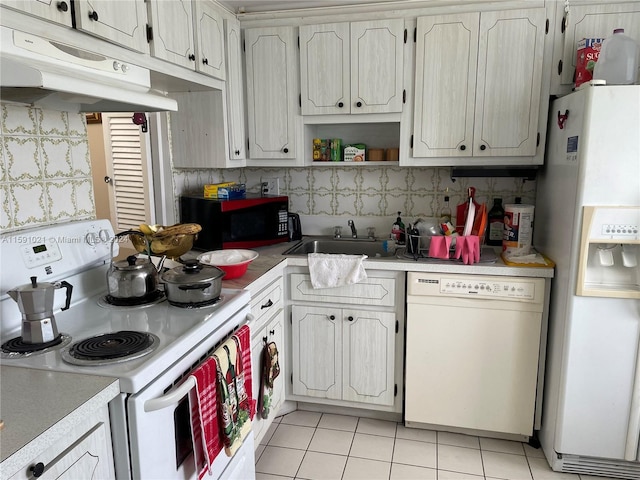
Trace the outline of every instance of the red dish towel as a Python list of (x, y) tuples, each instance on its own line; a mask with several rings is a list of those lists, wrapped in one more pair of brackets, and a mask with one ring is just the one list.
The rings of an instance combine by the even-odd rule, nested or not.
[(209, 357), (190, 374), (196, 381), (195, 395), (190, 395), (191, 405), (191, 419), (195, 461), (199, 479), (203, 477), (205, 473), (210, 470), (211, 463), (223, 449), (223, 443), (219, 433), (218, 411), (217, 404), (217, 365), (214, 357)]

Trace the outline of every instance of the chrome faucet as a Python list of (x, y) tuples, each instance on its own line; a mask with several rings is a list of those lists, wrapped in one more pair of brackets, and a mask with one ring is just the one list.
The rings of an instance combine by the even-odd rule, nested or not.
[(353, 220), (348, 220), (348, 226), (350, 226), (352, 234), (352, 238), (357, 238), (357, 231), (354, 223)]

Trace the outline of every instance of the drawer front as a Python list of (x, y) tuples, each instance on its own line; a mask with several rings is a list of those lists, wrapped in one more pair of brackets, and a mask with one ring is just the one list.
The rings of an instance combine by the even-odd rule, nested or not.
[(395, 304), (395, 296), (396, 280), (393, 278), (385, 278), (369, 277), (365, 281), (350, 285), (332, 288), (316, 289), (313, 288), (310, 280), (310, 276), (305, 274), (291, 274), (291, 299), (298, 300), (336, 303), (340, 304), (363, 305), (372, 305), (393, 307)]
[(283, 279), (279, 278), (252, 298), (251, 303), (251, 312), (255, 318), (252, 329), (254, 332), (259, 330), (279, 309), (283, 308)]

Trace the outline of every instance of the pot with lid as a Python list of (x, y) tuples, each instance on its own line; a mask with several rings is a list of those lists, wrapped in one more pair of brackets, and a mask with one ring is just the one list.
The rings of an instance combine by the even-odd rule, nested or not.
[(208, 305), (214, 303), (219, 299), (222, 286), (222, 278), (226, 273), (217, 267), (200, 263), (197, 259), (185, 261), (184, 265), (168, 270), (161, 275), (161, 279), (165, 284), (165, 293), (169, 302), (173, 305), (183, 307), (196, 307)]
[(110, 267), (107, 273), (107, 283), (109, 296), (113, 299), (118, 300), (134, 300), (143, 299), (156, 295), (158, 290), (158, 272), (149, 255), (147, 259), (137, 257), (132, 255), (123, 260), (113, 262), (113, 242), (119, 237), (132, 234), (145, 236), (140, 232), (130, 231), (125, 231), (115, 235), (111, 245), (111, 262)]
[(66, 292), (65, 306), (60, 309), (65, 310), (69, 308), (73, 286), (65, 281), (52, 283), (46, 282), (37, 282), (37, 277), (32, 275), (30, 284), (23, 285), (8, 291), (7, 294), (17, 303), (22, 316), (22, 325), (21, 334), (23, 343), (38, 344), (54, 341), (59, 335), (53, 313), (54, 294), (56, 289), (65, 288)]

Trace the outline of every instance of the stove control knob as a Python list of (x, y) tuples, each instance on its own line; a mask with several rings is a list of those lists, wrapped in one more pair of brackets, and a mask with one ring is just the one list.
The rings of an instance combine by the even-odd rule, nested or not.
[(42, 462), (38, 462), (38, 463), (29, 467), (29, 471), (32, 473), (33, 477), (39, 477), (44, 473), (45, 467), (43, 463)]
[(92, 232), (85, 234), (85, 240), (88, 245), (92, 246), (96, 245), (99, 241), (99, 238), (97, 234), (93, 232)]
[(99, 231), (98, 235), (101, 241), (105, 243), (111, 240), (110, 235), (108, 230), (104, 229), (103, 229)]

